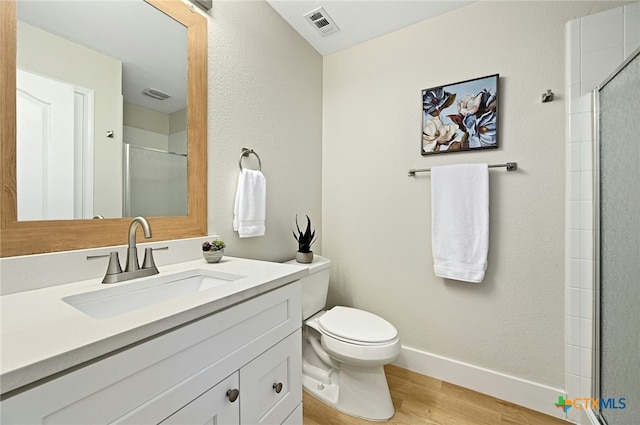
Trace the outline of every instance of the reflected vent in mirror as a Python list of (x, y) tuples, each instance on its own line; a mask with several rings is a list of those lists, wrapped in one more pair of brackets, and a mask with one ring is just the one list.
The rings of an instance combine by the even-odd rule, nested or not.
[(154, 98), (154, 99), (163, 100), (167, 99), (171, 97), (170, 95), (159, 90), (152, 88), (146, 88), (141, 92), (145, 95)]
[(332, 19), (323, 8), (320, 7), (304, 15), (304, 17), (322, 36), (326, 36), (339, 31), (338, 27)]

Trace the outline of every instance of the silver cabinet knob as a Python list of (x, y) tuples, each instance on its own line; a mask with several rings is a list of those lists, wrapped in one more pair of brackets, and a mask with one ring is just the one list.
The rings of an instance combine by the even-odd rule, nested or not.
[(226, 395), (231, 403), (232, 401), (232, 403), (236, 401), (239, 395), (239, 390), (237, 389), (227, 390)]
[(283, 388), (283, 384), (281, 383), (274, 383), (272, 388), (274, 389), (276, 393), (280, 393), (281, 392)]

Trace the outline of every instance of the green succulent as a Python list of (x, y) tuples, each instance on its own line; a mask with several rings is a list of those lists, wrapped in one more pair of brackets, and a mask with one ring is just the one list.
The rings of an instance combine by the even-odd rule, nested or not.
[(216, 239), (211, 242), (205, 241), (202, 245), (202, 250), (205, 251), (218, 251), (223, 249), (227, 246), (223, 240)]
[(296, 216), (296, 225), (298, 233), (297, 236), (295, 231), (293, 231), (294, 238), (297, 240), (299, 246), (298, 251), (302, 253), (307, 253), (311, 252), (311, 246), (315, 241), (315, 230), (311, 230), (311, 222), (309, 217), (307, 214), (307, 225), (306, 229), (304, 233), (301, 231), (297, 221), (297, 214)]

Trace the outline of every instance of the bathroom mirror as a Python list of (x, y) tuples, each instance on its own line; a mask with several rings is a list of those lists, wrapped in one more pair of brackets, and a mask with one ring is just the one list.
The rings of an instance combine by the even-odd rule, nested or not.
[[(16, 43), (17, 21), (16, 1), (0, 1), (0, 45), (3, 52), (0, 64), (0, 99), (2, 121), (0, 130), (2, 173), (2, 203), (0, 227), (0, 252), (3, 257), (124, 244), (126, 240), (126, 232), (131, 219), (123, 218), (84, 220), (59, 220), (17, 221), (16, 147)], [(187, 182), (188, 203), (187, 216), (147, 217), (152, 227), (154, 241), (205, 235), (207, 228), (206, 200), (207, 182), (206, 162), (207, 92), (207, 19), (180, 0), (165, 1), (157, 0), (145, 0), (151, 5), (186, 27), (188, 56), (187, 65), (187, 153), (188, 159)], [(140, 31), (144, 30), (144, 22), (139, 22)]]
[(132, 217), (137, 216), (178, 216), (187, 214), (187, 27), (144, 1), (66, 1), (30, 0), (17, 2), (17, 139), (16, 143), (18, 220), (52, 220)]

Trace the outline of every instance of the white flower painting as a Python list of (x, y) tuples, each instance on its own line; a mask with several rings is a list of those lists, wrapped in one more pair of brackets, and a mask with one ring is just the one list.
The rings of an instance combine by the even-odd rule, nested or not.
[(423, 103), (421, 153), (423, 155), (438, 153), (464, 151), (498, 147), (498, 87), (499, 75), (497, 74), (442, 86), (422, 90)]

